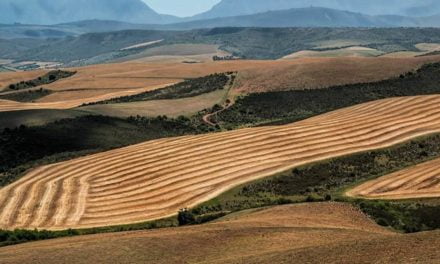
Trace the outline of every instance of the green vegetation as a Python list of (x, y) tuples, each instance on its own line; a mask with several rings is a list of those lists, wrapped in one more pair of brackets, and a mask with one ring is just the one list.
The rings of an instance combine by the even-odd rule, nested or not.
[(366, 213), (370, 215), (380, 224), (389, 226), (407, 232), (413, 232), (440, 228), (438, 220), (434, 221), (434, 217), (440, 218), (440, 205), (424, 205), (423, 202), (417, 203), (411, 202), (403, 203), (399, 202), (387, 203), (373, 201), (367, 202), (346, 198), (341, 194), (346, 188), (363, 181), (379, 177), (432, 159), (440, 157), (440, 133), (414, 140), (389, 148), (366, 152), (324, 161), (296, 168), (271, 177), (242, 185), (227, 192), (214, 199), (186, 212), (192, 215), (194, 219), (208, 215), (219, 213), (223, 214), (253, 208), (274, 205), (303, 202), (329, 201), (334, 199), (353, 203), (359, 206)]
[[(185, 31), (149, 30), (128, 30), (113, 32), (83, 34), (77, 37), (70, 37), (57, 40), (50, 39), (46, 40), (40, 40), (32, 46), (20, 39), (10, 40), (4, 45), (5, 49), (0, 49), (2, 57), (18, 60), (47, 61), (54, 61), (77, 64), (100, 63), (136, 53), (142, 52), (147, 49), (163, 45), (180, 44), (210, 44), (219, 45), (221, 49), (229, 52), (236, 57), (252, 59), (277, 59), (298, 51), (320, 48), (318, 43), (342, 40), (346, 43), (359, 43), (363, 46), (374, 48), (384, 52), (409, 51), (417, 51), (414, 45), (420, 43), (440, 43), (440, 29), (436, 28), (306, 28), (240, 28), (229, 27), (225, 28), (202, 29)], [(130, 50), (120, 50), (127, 47), (137, 44), (164, 39), (162, 42), (149, 47)], [(23, 47), (18, 50), (13, 46)]]
[(52, 93), (52, 91), (42, 88), (41, 88), (37, 90), (31, 90), (23, 92), (10, 93), (6, 94), (0, 95), (0, 99), (15, 101), (20, 102), (32, 102), (36, 100), (44, 97)]
[(422, 67), (415, 72), (411, 72), (392, 79), (372, 83), (356, 84), (332, 87), (327, 89), (276, 92), (258, 93), (252, 94), (238, 99), (234, 105), (218, 115), (217, 123), (227, 129), (243, 126), (251, 126), (269, 124), (283, 124), (297, 121), (334, 110), (370, 101), (392, 97), (436, 94), (440, 93), (440, 63), (426, 65)]
[[(34, 240), (84, 234), (133, 230), (182, 225), (204, 223), (233, 212), (251, 208), (288, 203), (339, 200), (353, 203), (370, 215), (381, 225), (389, 226), (407, 232), (412, 232), (440, 228), (438, 224), (440, 205), (409, 201), (401, 202), (364, 201), (342, 197), (341, 193), (344, 189), (360, 182), (381, 176), (440, 156), (440, 135), (436, 134), (410, 141), (390, 148), (356, 154), (307, 165), (237, 187), (208, 202), (189, 210), (183, 209), (176, 217), (158, 221), (131, 225), (80, 230), (71, 230), (55, 232), (43, 231), (0, 231), (0, 246)], [(200, 117), (203, 112), (191, 118), (180, 117), (175, 120), (162, 116), (156, 118), (132, 117), (127, 119), (99, 116), (83, 116), (71, 119), (65, 119), (42, 126), (32, 127), (21, 126), (14, 129), (5, 129), (0, 135), (0, 187), (8, 184), (19, 178), (27, 170), (36, 166), (60, 161), (158, 138), (203, 133), (221, 129), (202, 124)], [(219, 115), (220, 124), (227, 128), (241, 126), (292, 122), (335, 109), (377, 99), (399, 96), (440, 93), (440, 64), (431, 64), (423, 67), (414, 73), (409, 73), (390, 80), (373, 83), (349, 85), (320, 90), (314, 90), (253, 94), (239, 99), (235, 105)], [(226, 77), (223, 73), (188, 81), (182, 84), (166, 88), (156, 93), (146, 93), (141, 96), (119, 100), (146, 100), (162, 98), (179, 98), (205, 92), (211, 89), (222, 89), (226, 83), (233, 81), (233, 77)], [(220, 106), (214, 106), (212, 110), (216, 110)]]
[(43, 85), (49, 84), (61, 79), (66, 78), (73, 76), (76, 72), (65, 71), (61, 70), (54, 70), (56, 71), (51, 71), (44, 75), (32, 80), (26, 81), (22, 81), (18, 83), (12, 84), (10, 84), (7, 88), (11, 90), (18, 90), (31, 88)]
[(227, 84), (232, 84), (235, 79), (235, 75), (232, 71), (227, 73), (214, 74), (203, 77), (185, 81), (171, 86), (135, 95), (121, 97), (99, 102), (88, 104), (91, 105), (98, 104), (121, 103), (167, 99), (176, 99), (192, 97), (211, 92), (224, 89)]
[(168, 137), (210, 132), (214, 129), (181, 116), (176, 119), (169, 119), (164, 116), (155, 118), (133, 117), (127, 119), (99, 116), (82, 116), (72, 119), (65, 119), (42, 126), (30, 127), (21, 126), (14, 129), (4, 129), (0, 134), (0, 179), (0, 187), (12, 182), (22, 175), (26, 170), (36, 166), (74, 158), (79, 156), (134, 144), (149, 140)]
[(409, 233), (432, 230), (440, 228), (440, 205), (432, 205), (409, 201), (411, 202), (397, 202), (375, 201), (370, 201), (367, 200), (363, 201), (357, 201), (355, 202), (363, 212), (373, 217), (379, 225), (392, 227), (397, 230)]
[(21, 229), (9, 230), (0, 230), (0, 247), (33, 241), (50, 239), (83, 235), (88, 235), (101, 233), (122, 232), (137, 230), (144, 230), (179, 226), (178, 225), (178, 220), (174, 217), (152, 221), (126, 225), (121, 225), (83, 229), (70, 229), (58, 231), (38, 230), (25, 230)]

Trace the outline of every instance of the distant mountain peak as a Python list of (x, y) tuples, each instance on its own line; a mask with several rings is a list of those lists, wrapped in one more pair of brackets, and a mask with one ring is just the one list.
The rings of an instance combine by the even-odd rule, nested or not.
[(255, 14), (270, 11), (285, 10), (295, 8), (321, 7), (356, 12), (371, 15), (389, 15), (424, 16), (434, 15), (440, 13), (440, 0), (223, 0), (214, 6), (211, 10), (195, 16), (191, 19), (205, 19), (221, 17), (226, 17)]
[(0, 23), (9, 24), (15, 23), (34, 24), (56, 24), (76, 21), (97, 19), (102, 20), (114, 20), (135, 23), (141, 23), (158, 24), (175, 22), (179, 19), (166, 15), (161, 15), (157, 13), (141, 0), (47, 0), (0, 0)]

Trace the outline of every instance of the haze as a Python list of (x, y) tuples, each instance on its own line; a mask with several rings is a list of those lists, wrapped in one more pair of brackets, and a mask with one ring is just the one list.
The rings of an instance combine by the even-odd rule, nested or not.
[(142, 0), (159, 13), (173, 15), (181, 17), (185, 17), (195, 15), (202, 12), (209, 10), (213, 6), (221, 0)]

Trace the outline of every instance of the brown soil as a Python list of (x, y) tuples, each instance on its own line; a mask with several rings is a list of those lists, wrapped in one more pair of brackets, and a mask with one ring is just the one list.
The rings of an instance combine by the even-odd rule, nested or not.
[(409, 235), (397, 234), (378, 226), (356, 209), (346, 204), (332, 203), (314, 203), (283, 206), (255, 210), (229, 217), (214, 223), (196, 226), (124, 233), (103, 234), (51, 240), (0, 248), (0, 258), (3, 263), (92, 263), (242, 263), (412, 263), (433, 263), (440, 258), (440, 232), (431, 232)]

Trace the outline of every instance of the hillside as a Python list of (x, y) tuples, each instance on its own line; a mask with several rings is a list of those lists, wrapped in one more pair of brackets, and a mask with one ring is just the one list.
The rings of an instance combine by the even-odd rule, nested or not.
[[(231, 53), (236, 56), (251, 59), (277, 59), (298, 51), (307, 50), (319, 50), (350, 46), (361, 46), (375, 49), (384, 53), (389, 53), (399, 51), (420, 51), (414, 46), (419, 43), (440, 43), (440, 29), (432, 28), (309, 28), (218, 28), (183, 31), (151, 30), (131, 30), (112, 32), (90, 33), (74, 37), (36, 42), (30, 46), (20, 46), (20, 49), (14, 47), (15, 42), (19, 45), (24, 41), (20, 40), (3, 40), (6, 50), (1, 52), (3, 58), (7, 59), (45, 61), (55, 61), (67, 63), (76, 62), (75, 65), (100, 63), (114, 60), (144, 52), (154, 47), (176, 44), (208, 44), (217, 45), (220, 49)], [(160, 43), (137, 49), (121, 50), (137, 44), (161, 40)], [(310, 9), (320, 12), (321, 9)]]
[(424, 263), (440, 257), (438, 250), (440, 238), (439, 232), (429, 232), (406, 235), (394, 233), (373, 223), (370, 219), (351, 206), (338, 203), (316, 203), (281, 206), (247, 211), (221, 219), (214, 223), (196, 226), (124, 233), (103, 234), (70, 238), (65, 238), (0, 248), (0, 257), (5, 264), (24, 263), (31, 258), (34, 263), (85, 263), (96, 262), (137, 263), (209, 263), (291, 263), (293, 258), (299, 263), (343, 263), (348, 260), (360, 263), (379, 262), (377, 263), (396, 262), (403, 259), (415, 259)]
[(0, 3), (0, 9), (2, 13), (0, 17), (0, 23), (7, 24), (17, 23), (30, 24), (54, 24), (84, 20), (96, 19), (107, 20), (113, 20), (137, 23), (166, 23), (178, 21), (177, 18), (166, 15), (161, 15), (157, 13), (140, 0), (59, 0), (55, 1), (47, 0), (2, 0)]
[(420, 164), (379, 178), (365, 183), (347, 192), (347, 195), (355, 197), (360, 197), (370, 199), (390, 199), (394, 200), (399, 199), (424, 198), (440, 197), (440, 185), (439, 168), (440, 160), (436, 159), (431, 161)]
[(297, 8), (285, 10), (273, 11), (249, 15), (224, 17), (169, 25), (165, 27), (172, 29), (214, 28), (215, 27), (416, 27), (436, 27), (440, 25), (440, 21), (427, 18), (415, 18), (402, 16), (392, 15), (373, 16), (341, 10), (318, 7), (309, 7), (305, 8)]
[(440, 13), (440, 3), (435, 0), (408, 0), (404, 1), (398, 0), (390, 0), (386, 1), (378, 0), (370, 0), (368, 1), (360, 0), (274, 0), (268, 1), (264, 0), (223, 0), (210, 10), (201, 14), (195, 16), (190, 19), (206, 19), (222, 17), (245, 15), (261, 13), (269, 11), (284, 10), (293, 8), (320, 7), (336, 9), (373, 15), (399, 15), (422, 16), (427, 16)]
[(262, 178), (305, 164), (335, 157), (394, 145), (419, 136), (440, 132), (439, 95), (427, 96), (403, 97), (376, 101), (343, 109), (289, 125), (251, 128), (212, 134), (154, 140), (143, 143), (37, 168), (27, 173), (24, 177), (0, 190), (0, 228), (40, 228), (55, 229), (78, 228), (123, 224), (147, 221), (174, 215), (182, 208), (195, 206), (243, 183)]

